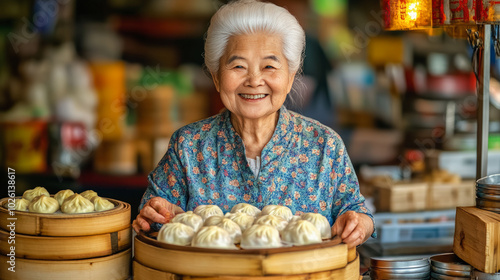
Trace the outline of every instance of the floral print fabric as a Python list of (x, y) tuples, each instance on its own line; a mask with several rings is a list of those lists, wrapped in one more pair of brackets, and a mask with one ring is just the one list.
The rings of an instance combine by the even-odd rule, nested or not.
[(280, 109), (278, 124), (270, 141), (262, 151), (260, 172), (257, 177), (252, 172), (246, 159), (244, 143), (232, 126), (228, 109), (210, 118), (187, 125), (174, 133), (166, 153), (157, 166), (148, 176), (149, 185), (142, 199), (140, 209), (151, 197), (160, 196), (186, 211), (193, 210), (197, 205), (210, 204), (218, 205), (224, 212), (230, 211), (233, 206), (242, 202), (251, 204), (261, 209), (266, 205), (284, 205), (290, 208), (294, 214), (309, 212), (319, 213), (326, 216), (332, 226), (338, 216), (349, 210), (367, 214), (373, 219), (364, 204), (364, 198), (359, 192), (358, 181), (342, 140), (336, 132), (318, 122), (287, 110), (284, 106)]

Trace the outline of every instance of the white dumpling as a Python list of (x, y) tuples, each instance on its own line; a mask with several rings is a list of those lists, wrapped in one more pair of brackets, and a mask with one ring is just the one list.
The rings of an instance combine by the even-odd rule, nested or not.
[(64, 213), (72, 214), (81, 213), (86, 213), (93, 212), (94, 210), (94, 204), (89, 200), (78, 194), (74, 194), (66, 199), (61, 206), (61, 211)]
[(243, 232), (240, 246), (245, 249), (275, 248), (281, 247), (282, 245), (279, 233), (277, 229), (272, 226), (268, 225), (255, 224)]
[(90, 201), (94, 204), (94, 210), (97, 212), (99, 212), (113, 209), (115, 206), (114, 204), (107, 199), (97, 196), (93, 196)]
[(301, 216), (295, 215), (293, 216), (292, 217), (289, 221), (290, 224), (290, 222), (294, 222), (300, 220), (301, 220)]
[(49, 196), (50, 198), (50, 193), (43, 187), (35, 187), (34, 189), (26, 190), (23, 194), (23, 198), (29, 201), (31, 201), (36, 197), (42, 195)]
[(203, 225), (203, 219), (192, 211), (186, 211), (188, 212), (178, 214), (173, 218), (171, 222), (176, 223), (181, 223), (186, 225), (192, 227), (195, 232), (199, 230)]
[(207, 227), (202, 227), (195, 235), (192, 240), (191, 246), (196, 247), (209, 248), (232, 249), (238, 249), (233, 243), (233, 241), (228, 232), (222, 228), (217, 226), (209, 226)]
[(225, 217), (230, 219), (235, 222), (240, 226), (242, 232), (243, 232), (253, 224), (255, 219), (253, 216), (243, 213), (227, 213), (225, 216)]
[(278, 230), (280, 232), (285, 229), (285, 227), (289, 224), (286, 220), (281, 217), (272, 215), (265, 215), (259, 217), (255, 220), (254, 224), (268, 225), (272, 226)]
[(232, 207), (230, 212), (233, 213), (243, 213), (256, 217), (261, 213), (261, 210), (258, 208), (250, 204), (246, 203), (240, 203)]
[(217, 226), (222, 228), (227, 231), (232, 239), (234, 244), (240, 243), (241, 239), (242, 232), (240, 227), (238, 224), (231, 220), (227, 218), (223, 218)]
[(65, 199), (74, 194), (74, 192), (72, 190), (68, 189), (64, 190), (62, 190), (58, 192), (54, 195), (54, 198), (58, 201), (59, 205), (62, 205)]
[(320, 231), (322, 240), (323, 239), (329, 239), (332, 237), (330, 224), (325, 216), (322, 215), (318, 213), (305, 213), (300, 216), (302, 220), (306, 220), (310, 222)]
[(196, 207), (193, 212), (198, 215), (201, 216), (204, 221), (208, 218), (212, 216), (224, 216), (223, 211), (216, 205), (200, 205)]
[(79, 194), (83, 197), (89, 200), (93, 197), (98, 195), (95, 191), (91, 190), (87, 190)]
[(223, 216), (211, 216), (204, 221), (203, 226), (215, 226), (221, 222), (225, 217)]
[(321, 235), (320, 231), (310, 222), (306, 220), (299, 220), (295, 222), (289, 223), (282, 233), (282, 240), (288, 243), (295, 245), (302, 245), (318, 243), (322, 243)]
[(261, 215), (273, 215), (281, 217), (288, 221), (293, 217), (293, 214), (289, 207), (278, 205), (266, 205), (262, 210)]
[(15, 205), (14, 209), (20, 211), (28, 211), (28, 206), (30, 202), (26, 199), (22, 198), (16, 198), (15, 201)]
[(36, 197), (32, 200), (28, 206), (28, 208), (30, 212), (41, 213), (52, 213), (56, 212), (59, 208), (59, 203), (53, 198), (49, 196), (43, 195), (39, 195), (41, 196)]
[(189, 246), (195, 234), (195, 232), (193, 228), (182, 223), (176, 223), (172, 222), (163, 225), (160, 230), (157, 237), (158, 241), (170, 244), (185, 246)]

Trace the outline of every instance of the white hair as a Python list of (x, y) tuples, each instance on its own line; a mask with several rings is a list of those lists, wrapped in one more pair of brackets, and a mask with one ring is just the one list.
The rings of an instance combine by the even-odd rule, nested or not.
[(232, 2), (221, 7), (212, 17), (207, 33), (205, 43), (205, 65), (212, 74), (218, 72), (220, 59), (223, 55), (229, 40), (232, 36), (242, 35), (263, 32), (280, 36), (283, 44), (283, 53), (287, 60), (290, 72), (298, 72), (302, 64), (303, 53), (305, 48), (305, 35), (304, 31), (294, 16), (289, 13), (286, 9), (270, 3), (266, 3), (253, 0), (240, 0)]

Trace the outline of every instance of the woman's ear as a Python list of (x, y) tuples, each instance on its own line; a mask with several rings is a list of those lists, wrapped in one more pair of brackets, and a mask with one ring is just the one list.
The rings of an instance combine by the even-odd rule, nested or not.
[(220, 93), (219, 88), (220, 88), (218, 74), (216, 73), (211, 73), (212, 79), (214, 83), (215, 87), (218, 93), (219, 91)]

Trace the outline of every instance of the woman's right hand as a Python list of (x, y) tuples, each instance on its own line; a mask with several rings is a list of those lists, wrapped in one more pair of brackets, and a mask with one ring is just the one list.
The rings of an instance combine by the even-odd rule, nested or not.
[(132, 224), (133, 228), (137, 233), (141, 230), (147, 232), (151, 230), (151, 224), (155, 222), (163, 224), (167, 223), (174, 217), (176, 213), (180, 213), (184, 212), (181, 208), (169, 202), (165, 199), (161, 197), (153, 197), (147, 202), (141, 210)]

